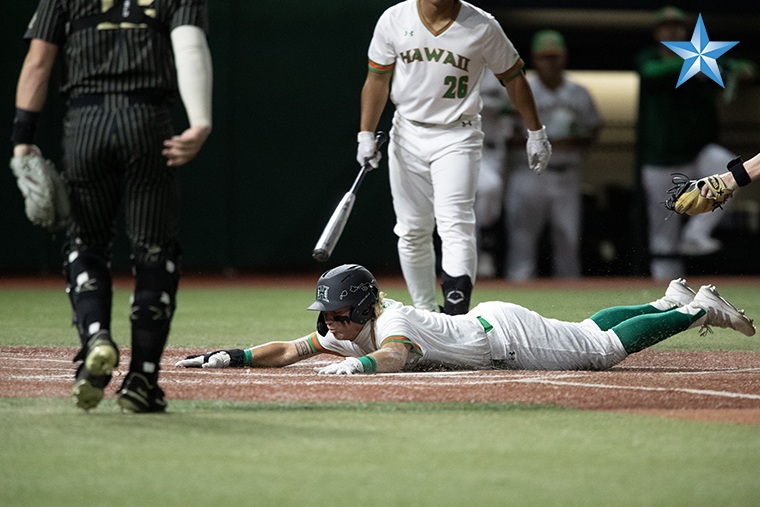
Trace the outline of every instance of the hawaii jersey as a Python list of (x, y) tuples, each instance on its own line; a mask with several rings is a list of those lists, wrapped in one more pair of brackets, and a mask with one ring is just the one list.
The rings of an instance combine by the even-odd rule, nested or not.
[(337, 340), (329, 331), (325, 337), (313, 332), (309, 341), (316, 351), (348, 357), (359, 357), (378, 350), (388, 343), (399, 342), (409, 344), (412, 348), (408, 357), (406, 366), (408, 370), (416, 365), (464, 367), (472, 369), (487, 369), (492, 367), (491, 348), (483, 326), (474, 316), (468, 315), (453, 316), (421, 310), (386, 298), (383, 302), (384, 310), (379, 317), (368, 322), (354, 341)]
[(489, 68), (499, 79), (508, 80), (522, 70), (523, 61), (493, 16), (466, 2), (462, 2), (457, 18), (438, 31), (432, 29), (418, 10), (417, 0), (407, 0), (386, 10), (377, 23), (368, 53), (370, 71), (381, 73), (393, 72), (390, 97), (398, 113), (409, 120), (440, 125), (449, 124), (463, 117), (474, 116), (480, 112), (482, 105), (479, 90), (483, 70)]

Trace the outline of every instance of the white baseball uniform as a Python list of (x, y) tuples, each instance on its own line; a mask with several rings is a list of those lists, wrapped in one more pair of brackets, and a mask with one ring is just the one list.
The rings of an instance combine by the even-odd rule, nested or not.
[(602, 331), (590, 318), (576, 324), (547, 318), (518, 305), (502, 302), (488, 302), (479, 304), (466, 314), (453, 316), (418, 309), (386, 298), (383, 303), (384, 311), (379, 317), (368, 322), (354, 341), (338, 340), (329, 331), (325, 337), (313, 332), (309, 339), (314, 350), (346, 357), (359, 357), (372, 353), (390, 342), (402, 342), (412, 346), (405, 369), (432, 367), (455, 367), (471, 369), (590, 370), (608, 369), (626, 358), (627, 354), (620, 340), (612, 330)]
[(540, 176), (529, 168), (526, 153), (515, 150), (507, 157), (511, 173), (506, 198), (508, 247), (507, 275), (511, 280), (521, 281), (535, 277), (540, 237), (547, 223), (550, 223), (553, 254), (554, 276), (568, 278), (579, 277), (581, 273), (580, 249), (582, 205), (581, 198), (581, 166), (586, 150), (584, 146), (563, 144), (561, 140), (588, 139), (600, 127), (602, 120), (593, 99), (586, 88), (567, 79), (557, 88), (553, 90), (546, 87), (535, 74), (528, 77), (540, 117), (546, 126), (547, 135), (553, 147), (551, 162)]
[(442, 269), (453, 278), (466, 275), (475, 280), (477, 259), (474, 204), (482, 147), (480, 82), (484, 69), (488, 69), (501, 79), (508, 79), (522, 70), (523, 62), (493, 16), (462, 0), (457, 18), (439, 30), (433, 30), (418, 10), (416, 0), (406, 0), (386, 10), (378, 21), (368, 51), (370, 72), (393, 72), (390, 97), (396, 108), (388, 151), (390, 183), (397, 222), (393, 232), (399, 237), (398, 248), (401, 267), (414, 303), (417, 307), (430, 310), (437, 309), (435, 259), (433, 232), (436, 227), (442, 241)]

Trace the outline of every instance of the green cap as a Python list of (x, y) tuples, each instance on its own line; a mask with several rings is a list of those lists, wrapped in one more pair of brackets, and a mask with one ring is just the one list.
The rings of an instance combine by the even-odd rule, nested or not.
[(659, 24), (669, 22), (686, 23), (686, 17), (684, 11), (676, 7), (672, 6), (665, 6), (657, 11), (655, 14), (655, 24)]
[(566, 48), (564, 38), (561, 33), (554, 30), (543, 30), (536, 33), (533, 38), (531, 47), (533, 55), (566, 54)]

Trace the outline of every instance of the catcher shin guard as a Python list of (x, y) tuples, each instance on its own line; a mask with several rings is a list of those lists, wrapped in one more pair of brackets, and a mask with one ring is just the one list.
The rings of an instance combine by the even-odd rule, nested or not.
[(176, 306), (176, 296), (180, 274), (178, 248), (163, 248), (156, 246), (142, 246), (137, 248), (132, 257), (135, 276), (135, 289), (131, 301), (132, 357), (129, 370), (146, 374), (152, 382), (157, 377), (159, 363), (167, 341), (171, 322)]
[(63, 269), (67, 284), (66, 290), (72, 306), (72, 321), (79, 333), (83, 351), (90, 337), (102, 329), (110, 330), (112, 303), (112, 279), (109, 267), (109, 256), (105, 249), (94, 247), (87, 247), (77, 246), (76, 250), (68, 247)]
[(471, 293), (473, 285), (469, 276), (465, 275), (457, 277), (453, 277), (444, 272), (442, 273), (442, 288), (444, 299), (443, 313), (451, 315), (464, 314), (469, 311)]

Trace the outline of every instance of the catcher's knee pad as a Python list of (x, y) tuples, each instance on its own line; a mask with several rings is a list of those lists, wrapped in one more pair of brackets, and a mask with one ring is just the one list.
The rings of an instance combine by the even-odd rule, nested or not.
[(67, 284), (66, 291), (69, 297), (73, 311), (72, 321), (77, 327), (83, 341), (101, 329), (110, 329), (112, 294), (112, 281), (109, 262), (109, 253), (107, 248), (97, 247), (90, 247), (79, 244), (70, 244), (66, 247), (63, 269)]
[(444, 304), (442, 312), (451, 315), (464, 314), (469, 311), (470, 301), (473, 285), (469, 276), (465, 275), (453, 277), (444, 272), (442, 274), (442, 288), (444, 299)]
[(176, 294), (180, 275), (179, 262), (179, 246), (173, 246), (168, 248), (153, 246), (140, 246), (135, 249), (132, 256), (135, 279), (135, 290), (131, 300), (131, 319), (133, 329), (160, 330), (168, 327), (176, 307)]

